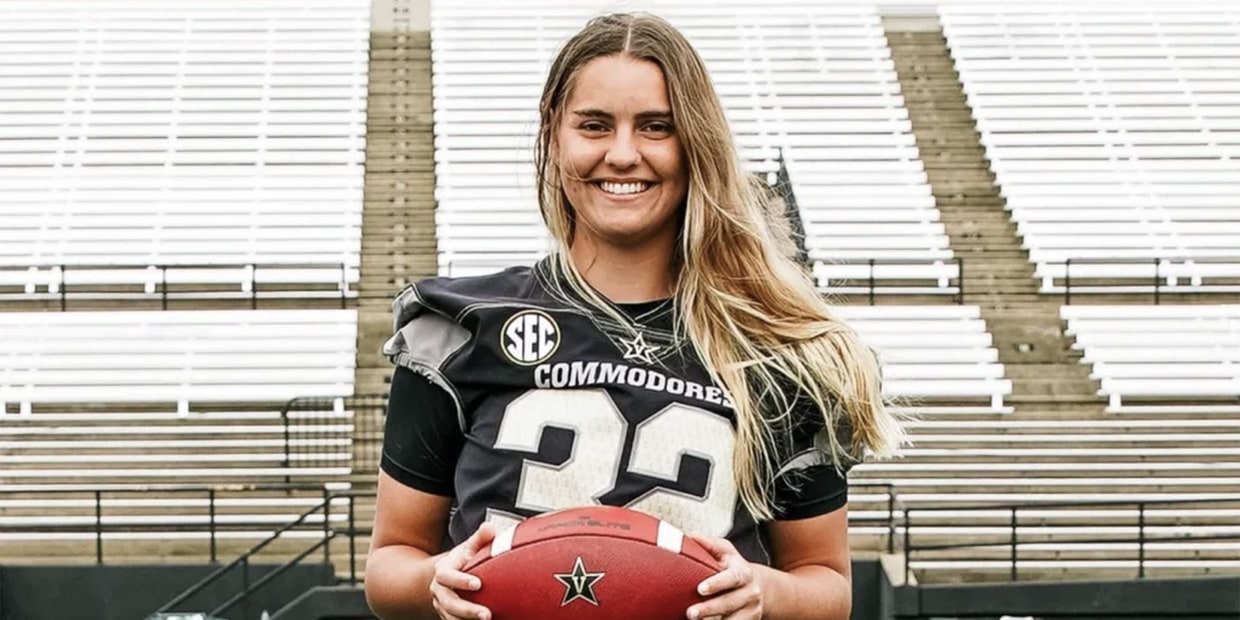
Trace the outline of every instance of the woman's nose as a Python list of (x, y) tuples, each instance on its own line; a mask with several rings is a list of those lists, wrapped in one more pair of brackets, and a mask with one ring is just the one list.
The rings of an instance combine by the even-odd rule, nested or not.
[(632, 138), (626, 135), (617, 135), (616, 139), (612, 142), (606, 154), (605, 159), (606, 163), (616, 168), (622, 169), (634, 166), (639, 162), (641, 157)]

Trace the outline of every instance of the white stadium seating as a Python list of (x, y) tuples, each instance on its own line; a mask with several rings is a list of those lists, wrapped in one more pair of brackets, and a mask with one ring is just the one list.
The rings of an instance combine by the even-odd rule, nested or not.
[(591, 17), (609, 10), (651, 10), (679, 27), (702, 54), (727, 111), (742, 157), (754, 173), (775, 173), (781, 152), (807, 234), (806, 245), (823, 288), (870, 278), (867, 260), (891, 263), (873, 273), (874, 279), (928, 279), (930, 292), (954, 293), (948, 282), (959, 274), (921, 164), (877, 11), (873, 5), (839, 5), (806, 1), (767, 6), (731, 2), (725, 12), (686, 1), (638, 2), (619, 7), (599, 1), (578, 2), (517, 6), (495, 1), (465, 3), (438, 1), (432, 4), (437, 220), (440, 274), (457, 275), (484, 272), (515, 263), (529, 263), (549, 248), (536, 205), (532, 160), (538, 101), (549, 63), (560, 46)]
[(34, 406), (59, 403), (175, 403), (178, 411), (187, 412), (192, 403), (219, 402), (282, 402), (304, 396), (347, 396), (353, 393), (357, 324), (356, 310), (203, 310), (154, 312), (70, 312), (0, 313), (0, 403), (28, 414)]
[[(1240, 92), (1234, 77), (1240, 69), (1240, 37), (1235, 36), (1239, 12), (1230, 3), (1149, 6), (1141, 3), (1024, 3), (1017, 5), (949, 3), (939, 9), (944, 31), (993, 170), (1045, 292), (1060, 292), (1070, 276), (1074, 292), (1125, 292), (1151, 290), (1156, 284), (1162, 292), (1238, 291), (1240, 212), (1234, 208), (1240, 201)], [(1089, 280), (1128, 280), (1124, 285), (1088, 286)]]
[(1133, 401), (1195, 402), (1231, 404), (1231, 410), (1240, 411), (1240, 305), (1113, 306), (1109, 305), (1066, 305), (1061, 307), (1061, 317), (1068, 322), (1068, 333), (1076, 339), (1074, 348), (1083, 351), (1082, 363), (1093, 364), (1092, 377), (1101, 382), (1100, 394), (1108, 397), (1111, 410), (1133, 409)]
[[(346, 282), (356, 282), (359, 264), (370, 7), (368, 0), (257, 0), (246, 3), (151, 3), (134, 0), (11, 0), (0, 5), (0, 255), (0, 269), (46, 271), (58, 266), (99, 265), (123, 266), (293, 264), (292, 270), (269, 272), (277, 282), (337, 282), (343, 264)], [(145, 284), (140, 268), (94, 277), (111, 279), (113, 284)], [(52, 292), (42, 272), (18, 283), (27, 294)], [(205, 270), (185, 273), (214, 285), (221, 277)], [(336, 269), (298, 269), (303, 264), (336, 264)], [(5, 272), (3, 284), (18, 277)]]
[(1004, 370), (977, 306), (888, 306), (850, 306), (835, 307), (836, 314), (855, 328), (867, 343), (877, 351), (883, 366), (884, 394), (913, 404), (925, 405), (940, 401), (950, 401), (954, 403), (979, 402), (982, 410), (993, 412), (1009, 412), (1003, 401), (1012, 391), (1011, 381), (1004, 378)]

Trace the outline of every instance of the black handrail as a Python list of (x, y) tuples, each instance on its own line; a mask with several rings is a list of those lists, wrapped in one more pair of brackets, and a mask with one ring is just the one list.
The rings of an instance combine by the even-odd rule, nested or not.
[[(105, 561), (103, 540), (104, 534), (113, 529), (103, 523), (103, 508), (104, 498), (106, 494), (145, 493), (153, 492), (166, 493), (206, 494), (207, 500), (207, 526), (210, 563), (218, 562), (218, 533), (234, 527), (243, 527), (248, 524), (236, 524), (226, 527), (216, 521), (217, 495), (218, 491), (319, 491), (328, 488), (324, 485), (304, 484), (253, 484), (231, 485), (131, 485), (119, 484), (85, 488), (11, 489), (0, 489), (0, 496), (13, 494), (88, 495), (93, 498), (93, 518), (89, 524), (33, 525), (12, 525), (0, 526), (0, 530), (34, 532), (60, 531), (67, 532), (89, 532), (93, 534), (95, 550), (95, 564), (102, 565)], [(164, 531), (170, 528), (168, 524), (130, 524), (123, 527), (126, 531)]]
[[(343, 397), (295, 397), (286, 401), (281, 407), (280, 416), (282, 428), (283, 458), (281, 462), (285, 469), (293, 468), (294, 447), (293, 436), (297, 421), (290, 414), (295, 411), (335, 411), (337, 400), (343, 410), (353, 412), (352, 422), (353, 428), (351, 433), (342, 433), (339, 438), (348, 438), (352, 443), (354, 472), (366, 475), (372, 473), (376, 474), (379, 460), (378, 446), (369, 444), (373, 434), (381, 434), (383, 419), (386, 415), (387, 393), (364, 393)], [(310, 460), (298, 460), (297, 463), (310, 464)], [(285, 475), (285, 482), (291, 482), (291, 475)], [(374, 419), (376, 413), (379, 419)]]
[[(232, 562), (217, 569), (159, 608), (153, 613), (167, 613), (222, 577), (234, 568), (242, 566), (244, 572), (248, 575), (249, 559), (277, 540), (285, 533), (301, 525), (311, 516), (323, 509), (338, 497), (352, 497), (353, 493), (333, 493), (325, 492), (325, 499), (302, 513), (293, 521), (282, 526), (265, 539), (256, 544)], [(325, 536), (318, 544), (324, 544), (334, 536), (328, 523), (324, 525)], [(251, 589), (246, 578), (246, 590)]]
[[(3, 269), (38, 270), (52, 271), (57, 279), (57, 294), (60, 311), (66, 311), (70, 299), (74, 294), (70, 293), (66, 275), (71, 271), (98, 271), (115, 270), (122, 271), (155, 270), (159, 272), (157, 286), (159, 290), (141, 295), (152, 295), (159, 299), (162, 311), (168, 309), (170, 299), (178, 294), (169, 287), (168, 272), (179, 270), (245, 270), (248, 279), (234, 280), (237, 285), (248, 285), (249, 291), (248, 299), (251, 309), (258, 309), (259, 287), (257, 276), (258, 269), (339, 269), (340, 277), (335, 283), (342, 310), (347, 307), (347, 300), (353, 292), (349, 286), (349, 264), (341, 262), (305, 263), (250, 263), (193, 263), (137, 264), (33, 264), (3, 267)], [(115, 293), (116, 298), (130, 297), (133, 293)], [(213, 292), (209, 290), (187, 290), (182, 292), (191, 293)], [(147, 284), (149, 280), (135, 281), (126, 284)], [(91, 295), (100, 295), (100, 291), (91, 291)], [(324, 284), (331, 283), (325, 279)]]
[(1103, 500), (1060, 502), (995, 503), (991, 504), (982, 503), (920, 507), (913, 508), (919, 513), (930, 512), (972, 510), (1007, 510), (1013, 508), (1021, 509), (1062, 508), (1101, 506), (1116, 506), (1135, 505), (1141, 503), (1156, 505), (1204, 504), (1240, 501), (1240, 495), (1219, 495), (1195, 499), (1129, 500)]
[[(247, 579), (242, 591), (211, 612), (212, 616), (221, 614), (263, 587), (268, 583), (289, 570), (320, 547), (324, 548), (325, 555), (329, 553), (330, 542), (341, 533), (334, 530), (325, 530), (325, 536), (309, 548), (272, 570), (257, 582), (249, 586)], [(347, 535), (349, 543), (350, 578), (349, 583), (355, 586), (359, 581), (356, 574), (356, 539), (359, 534), (367, 533), (357, 529), (355, 518), (355, 499), (359, 497), (375, 497), (374, 492), (348, 492), (333, 494), (325, 499), (324, 510), (329, 510), (331, 501), (340, 498), (347, 498), (349, 507), (348, 528)]]
[(961, 257), (957, 256), (952, 259), (957, 264), (958, 284), (956, 301), (957, 305), (964, 305), (965, 291), (965, 284), (966, 280), (965, 273), (965, 262)]
[(903, 501), (899, 497), (894, 483), (889, 481), (878, 482), (860, 481), (854, 481), (849, 484), (850, 489), (865, 488), (880, 488), (885, 491), (887, 498), (887, 516), (886, 520), (887, 536), (886, 546), (888, 553), (895, 553), (895, 543), (898, 533), (898, 529), (896, 515), (897, 511), (902, 513), (906, 512)]
[[(1074, 284), (1073, 265), (1141, 265), (1149, 263), (1153, 266), (1153, 274), (1150, 283), (1152, 291), (1152, 303), (1159, 306), (1163, 297), (1170, 285), (1166, 284), (1165, 268), (1176, 263), (1191, 263), (1199, 265), (1219, 264), (1240, 265), (1240, 254), (1233, 256), (1194, 257), (1170, 255), (1153, 258), (1067, 258), (1062, 261), (1052, 261), (1044, 264), (1052, 266), (1064, 265), (1064, 305), (1071, 305), (1073, 288), (1083, 286), (1079, 281), (1083, 276), (1078, 275)], [(1212, 293), (1212, 289), (1208, 287), (1186, 289), (1193, 293)], [(1135, 277), (1128, 280), (1139, 281)], [(1229, 288), (1225, 291), (1234, 290)]]
[[(243, 563), (247, 571), (243, 583), (243, 589), (235, 595), (208, 613), (209, 616), (214, 617), (219, 616), (270, 582), (313, 553), (320, 547), (328, 548), (331, 537), (326, 537), (319, 540), (313, 545), (279, 566), (270, 571), (253, 584), (249, 584), (248, 573), (249, 559)], [(158, 613), (163, 613), (167, 611), (161, 609)]]
[[(222, 605), (208, 613), (213, 616), (219, 615), (230, 609), (287, 571), (322, 547), (325, 554), (324, 563), (330, 563), (329, 549), (331, 541), (342, 533), (330, 527), (328, 516), (332, 501), (341, 498), (348, 498), (348, 529), (346, 533), (349, 544), (349, 583), (356, 585), (359, 581), (356, 573), (357, 555), (356, 539), (359, 534), (367, 533), (359, 530), (356, 525), (355, 500), (362, 497), (375, 497), (374, 491), (348, 491), (325, 494), (324, 500), (299, 517), (297, 521), (285, 526), (226, 566), (212, 573), (160, 608), (154, 613), (168, 613), (237, 566), (247, 569), (251, 557), (290, 528), (300, 524), (307, 517), (322, 509), (325, 515), (323, 536), (309, 548), (270, 571), (255, 583), (251, 584), (245, 578), (242, 591), (232, 597)], [(896, 510), (904, 510), (903, 505), (896, 492), (894, 482), (870, 482), (860, 481), (850, 484), (851, 488), (866, 487), (876, 487), (885, 489), (888, 497), (888, 535), (887, 548), (893, 552), (897, 533)]]
[(285, 484), (281, 483), (247, 483), (208, 485), (167, 484), (120, 484), (86, 485), (75, 487), (32, 488), (28, 486), (13, 488), (0, 488), (0, 495), (19, 494), (80, 494), (93, 493), (97, 491), (105, 493), (160, 492), (206, 492), (213, 489), (219, 491), (258, 491), (281, 490), (286, 491), (309, 490), (320, 490), (325, 485), (304, 483)]
[[(922, 265), (941, 265), (948, 262), (956, 265), (956, 276), (949, 278), (947, 289), (954, 289), (952, 299), (958, 305), (964, 305), (965, 286), (964, 282), (965, 272), (965, 260), (960, 257), (954, 257), (947, 261), (940, 259), (860, 259), (824, 261), (824, 265), (833, 266), (864, 265), (867, 269), (864, 279), (864, 289), (868, 305), (875, 305), (878, 293), (884, 288), (876, 275), (876, 268), (885, 265), (905, 265), (909, 266)], [(923, 288), (927, 290), (940, 288), (927, 285)], [(829, 285), (826, 290), (829, 294), (834, 287)], [(955, 287), (951, 286), (954, 281)]]
[[(1169, 506), (1195, 504), (1240, 503), (1240, 496), (1220, 496), (1190, 499), (1146, 500), (1104, 500), (1080, 502), (1029, 502), (1021, 504), (978, 504), (963, 506), (939, 506), (905, 509), (905, 543), (904, 558), (906, 583), (910, 572), (913, 554), (917, 552), (959, 549), (981, 549), (1005, 546), (1009, 548), (1009, 580), (1016, 581), (1018, 577), (1019, 549), (1022, 545), (1041, 543), (1045, 540), (1019, 541), (1019, 512), (1023, 510), (1036, 510), (1046, 508), (1106, 507), (1135, 506), (1137, 510), (1136, 528), (1138, 534), (1134, 537), (1123, 537), (1111, 536), (1096, 538), (1073, 538), (1064, 544), (1115, 543), (1137, 543), (1137, 578), (1146, 577), (1146, 546), (1151, 543), (1191, 540), (1240, 540), (1240, 533), (1219, 535), (1181, 536), (1167, 536), (1151, 537), (1147, 535), (1146, 513), (1149, 506)], [(975, 541), (926, 545), (916, 545), (911, 542), (911, 533), (914, 526), (913, 513), (956, 512), (969, 510), (984, 511), (1009, 512), (1008, 538), (1007, 542), (991, 541), (979, 542)], [(961, 528), (973, 528), (975, 524), (961, 525)], [(1062, 523), (1070, 526), (1076, 523)]]

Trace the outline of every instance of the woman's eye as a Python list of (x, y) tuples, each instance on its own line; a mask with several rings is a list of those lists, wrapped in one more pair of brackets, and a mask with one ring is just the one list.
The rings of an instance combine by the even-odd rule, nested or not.
[(588, 132), (597, 132), (606, 131), (607, 127), (603, 123), (596, 121), (588, 121), (580, 125), (581, 129)]
[(670, 123), (662, 122), (653, 122), (646, 125), (646, 130), (649, 132), (662, 135), (667, 135), (672, 133), (673, 129), (672, 125)]

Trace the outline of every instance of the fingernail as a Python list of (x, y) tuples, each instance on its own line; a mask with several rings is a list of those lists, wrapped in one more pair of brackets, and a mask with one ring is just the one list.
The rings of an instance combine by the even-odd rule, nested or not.
[(489, 612), (483, 611), (478, 613), (479, 620), (489, 620), (490, 616)]
[(707, 595), (709, 592), (709, 588), (706, 582), (701, 582), (697, 588), (698, 593), (703, 596)]
[(479, 589), (481, 585), (480, 580), (475, 578), (470, 580), (469, 583), (470, 588), (475, 589), (475, 590)]
[(688, 616), (689, 620), (697, 620), (699, 617), (699, 610), (692, 608), (688, 610)]

